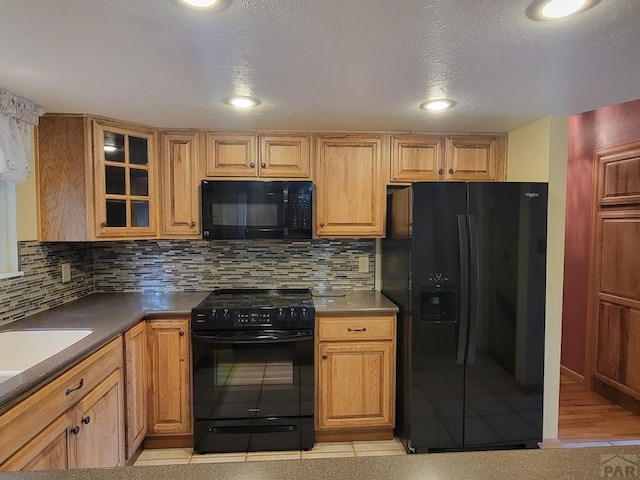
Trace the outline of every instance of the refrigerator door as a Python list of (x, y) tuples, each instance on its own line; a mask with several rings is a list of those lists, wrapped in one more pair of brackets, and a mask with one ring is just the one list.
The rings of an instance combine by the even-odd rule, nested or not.
[(410, 446), (419, 453), (449, 449), (459, 449), (463, 447), (465, 347), (467, 332), (464, 311), (468, 302), (468, 277), (464, 272), (469, 268), (467, 223), (466, 218), (467, 191), (464, 183), (434, 183), (413, 183), (413, 216), (410, 260), (411, 268), (411, 299), (412, 303), (410, 365), (411, 398), (410, 407)]
[(542, 438), (542, 405), (543, 383), (547, 216), (547, 185), (540, 183), (469, 183), (469, 202), (470, 266), (469, 341), (466, 357), (465, 381), (464, 448), (482, 448), (508, 446), (523, 446), (534, 447)]

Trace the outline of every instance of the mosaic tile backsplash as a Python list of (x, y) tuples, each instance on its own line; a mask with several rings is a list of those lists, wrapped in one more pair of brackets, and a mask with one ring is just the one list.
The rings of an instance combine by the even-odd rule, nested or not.
[[(24, 272), (24, 276), (0, 280), (0, 325), (86, 296), (94, 291), (93, 258), (93, 246), (89, 243), (53, 243), (19, 242), (20, 269)], [(71, 264), (72, 281), (68, 283), (62, 283), (61, 264), (67, 262)]]
[[(94, 243), (95, 291), (201, 291), (224, 287), (229, 288), (250, 287), (267, 288), (324, 287), (374, 289), (374, 256), (375, 244), (373, 240), (319, 240), (305, 241), (259, 240), (259, 241), (136, 241)], [(358, 262), (361, 255), (369, 257), (369, 273), (359, 273)]]
[[(328, 240), (296, 241), (269, 240), (251, 241), (136, 241), (85, 243), (55, 243), (19, 242), (20, 263), (24, 276), (0, 281), (0, 325), (43, 311), (97, 292), (150, 291), (203, 291), (226, 287), (231, 288), (247, 287), (270, 288), (323, 287), (369, 289), (374, 288), (374, 256), (375, 244), (373, 240)], [(71, 264), (72, 281), (62, 284), (61, 265), (67, 262)], [(369, 260), (369, 273), (359, 273), (359, 258), (366, 255)]]

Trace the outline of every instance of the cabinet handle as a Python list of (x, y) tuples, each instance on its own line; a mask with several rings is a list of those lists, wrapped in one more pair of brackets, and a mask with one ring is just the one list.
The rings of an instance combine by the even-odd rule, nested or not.
[(80, 431), (80, 427), (78, 426), (76, 426), (70, 430), (70, 434), (71, 433), (75, 435), (77, 435)]
[(190, 227), (193, 228), (196, 226), (196, 222), (194, 221), (193, 220), (190, 224)]
[(249, 165), (251, 169), (255, 168), (255, 163), (251, 162)]
[(180, 337), (182, 337), (186, 334), (182, 331), (180, 331), (179, 334)]
[(322, 358), (324, 360), (328, 359), (328, 356), (327, 355), (323, 355)]
[(266, 163), (261, 163), (261, 166), (264, 170), (264, 168), (268, 168), (267, 167)]
[(67, 389), (66, 391), (66, 395), (68, 395), (75, 391), (80, 390), (83, 386), (83, 379), (80, 379), (80, 381), (77, 387), (71, 389)]
[(91, 419), (90, 420), (90, 416), (87, 416), (83, 418), (81, 422), (86, 425), (88, 425), (89, 424)]
[(367, 328), (366, 327), (358, 328), (353, 328), (349, 327), (348, 330), (350, 332), (366, 332)]
[(454, 171), (451, 167), (449, 170), (449, 174), (453, 174), (454, 172)]

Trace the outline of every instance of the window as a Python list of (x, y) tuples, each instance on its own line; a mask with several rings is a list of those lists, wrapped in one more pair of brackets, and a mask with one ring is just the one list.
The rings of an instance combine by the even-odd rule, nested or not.
[(16, 214), (16, 204), (15, 185), (11, 183), (0, 181), (0, 279), (19, 275), (18, 268), (18, 254), (17, 237)]

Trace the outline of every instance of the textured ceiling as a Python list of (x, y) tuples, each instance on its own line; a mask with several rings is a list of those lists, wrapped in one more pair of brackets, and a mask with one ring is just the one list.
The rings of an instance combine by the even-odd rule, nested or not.
[[(98, 114), (160, 127), (188, 127), (228, 129), (468, 131), (509, 131), (550, 114), (566, 115), (640, 98), (640, 0), (604, 0), (573, 18), (552, 22), (533, 21), (524, 15), (530, 0), (234, 0), (228, 8), (218, 12), (194, 10), (175, 0), (0, 0), (0, 86), (42, 104), (48, 112), (81, 112)], [(438, 115), (421, 111), (417, 105), (430, 97), (451, 97), (459, 103), (453, 110)], [(234, 93), (259, 97), (263, 104), (253, 111), (238, 111), (220, 102)]]

